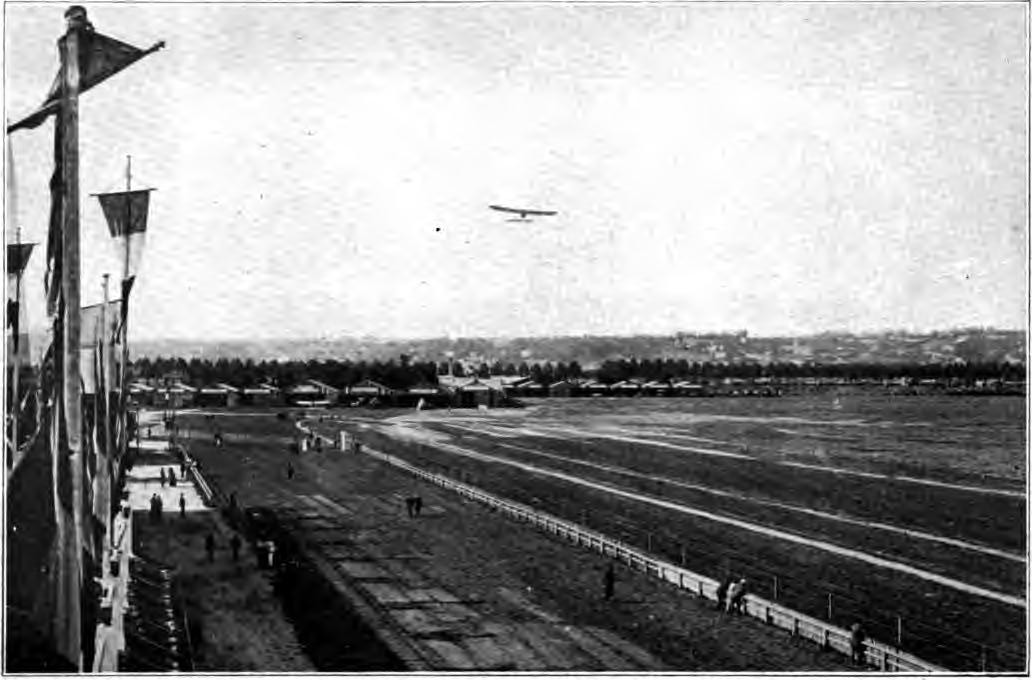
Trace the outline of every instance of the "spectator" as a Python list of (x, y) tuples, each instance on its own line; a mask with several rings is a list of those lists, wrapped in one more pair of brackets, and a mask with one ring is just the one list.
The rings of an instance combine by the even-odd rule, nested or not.
[(865, 665), (865, 643), (864, 645), (865, 636), (862, 628), (859, 623), (854, 623), (851, 629), (850, 638), (850, 642), (852, 661), (856, 664), (861, 665)]
[(166, 483), (167, 478), (166, 476), (165, 469), (162, 467), (160, 470), (160, 479), (161, 487), (164, 487)]
[(170, 487), (177, 487), (177, 480), (174, 469), (175, 468), (169, 467), (168, 472), (168, 479)]
[(728, 591), (732, 583), (732, 579), (730, 575), (726, 575), (719, 585), (716, 591), (717, 603), (716, 607), (719, 611), (725, 609)]
[(183, 493), (181, 493), (179, 498), (179, 502), (180, 514), (181, 519), (185, 519), (186, 505), (185, 497)]
[(747, 590), (747, 580), (743, 578), (731, 586), (728, 595), (727, 612), (743, 613), (744, 607), (744, 600)]

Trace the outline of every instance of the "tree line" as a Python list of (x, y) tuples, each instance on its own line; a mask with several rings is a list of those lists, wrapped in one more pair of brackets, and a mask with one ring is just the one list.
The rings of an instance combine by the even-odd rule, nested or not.
[(781, 380), (805, 379), (884, 380), (905, 378), (916, 381), (929, 379), (972, 383), (977, 380), (996, 379), (1011, 381), (1024, 380), (1025, 364), (993, 361), (939, 364), (917, 363), (901, 363), (897, 364), (856, 362), (836, 364), (778, 362), (767, 364), (689, 362), (683, 359), (620, 359), (604, 361), (595, 373), (597, 380), (608, 383), (631, 379), (658, 380), (689, 380), (699, 382), (729, 378), (736, 379), (750, 379), (767, 378)]
[(561, 362), (481, 363), (477, 366), (466, 366), (461, 362), (412, 361), (407, 355), (384, 361), (318, 360), (277, 360), (177, 358), (139, 358), (133, 362), (133, 375), (139, 379), (162, 379), (174, 374), (193, 385), (207, 385), (221, 382), (243, 387), (266, 382), (283, 388), (311, 378), (335, 386), (351, 385), (368, 379), (399, 389), (407, 389), (420, 384), (437, 385), (439, 376), (450, 374), (459, 377), (522, 376), (545, 385), (561, 380), (592, 378), (608, 384), (625, 380), (710, 382), (726, 379), (747, 379), (767, 378), (781, 380), (807, 379), (883, 380), (905, 378), (915, 381), (929, 379), (967, 383), (989, 379), (1017, 381), (1025, 378), (1025, 364), (992, 361), (945, 364), (893, 364), (871, 363), (815, 364), (778, 363), (767, 364), (690, 362), (682, 359), (622, 359), (605, 361), (595, 370), (585, 371), (577, 361)]

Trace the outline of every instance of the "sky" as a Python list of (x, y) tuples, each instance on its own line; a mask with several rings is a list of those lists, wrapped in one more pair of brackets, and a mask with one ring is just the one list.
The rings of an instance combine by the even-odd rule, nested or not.
[[(94, 193), (124, 188), (126, 156), (132, 154), (133, 187), (154, 187), (145, 253), (132, 300), (131, 338), (393, 337), (615, 334), (744, 329), (755, 335), (975, 326), (1026, 328), (1029, 177), (1027, 6), (1021, 3), (564, 3), (437, 4), (86, 4), (96, 30), (143, 48), (164, 39), (168, 46), (87, 93), (81, 100), (82, 303), (101, 300), (101, 274), (121, 271)], [(63, 30), (64, 3), (5, 3), (5, 116), (16, 120), (40, 103), (57, 70), (56, 39)], [(45, 241), (53, 133), (49, 125), (13, 134), (18, 220), (24, 240)], [(32, 326), (43, 324), (41, 249), (25, 276)], [(556, 210), (558, 215), (518, 224), (487, 208), (489, 203)]]

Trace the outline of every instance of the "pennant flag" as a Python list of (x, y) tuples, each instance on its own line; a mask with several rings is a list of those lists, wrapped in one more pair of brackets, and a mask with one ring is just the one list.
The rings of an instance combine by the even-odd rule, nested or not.
[(154, 189), (144, 189), (97, 195), (114, 241), (117, 255), (124, 263), (124, 271), (122, 275), (126, 278), (135, 276), (138, 272), (144, 246), (148, 215), (150, 193)]
[(7, 256), (6, 263), (8, 276), (17, 275), (21, 275), (26, 267), (31, 256), (35, 243), (17, 243), (7, 245)]
[(112, 388), (112, 384), (107, 375), (98, 371), (101, 365), (99, 357), (112, 351), (113, 344), (112, 340), (120, 326), (121, 300), (106, 302), (82, 308), (80, 319), (80, 370), (82, 378), (84, 395), (103, 394)]
[[(165, 47), (163, 40), (143, 51), (131, 45), (95, 32), (89, 26), (89, 30), (80, 32), (80, 94), (86, 91), (126, 68), (140, 59)], [(51, 115), (55, 114), (60, 106), (63, 87), (59, 73), (50, 89), (42, 105), (33, 113), (7, 127), (8, 134), (20, 129), (33, 129), (39, 126)]]
[(24, 364), (28, 364), (29, 352), (27, 337), (23, 337), (22, 329), (27, 329), (27, 324), (24, 318), (25, 309), (22, 303), (21, 277), (30, 257), (35, 244), (28, 243), (24, 244), (7, 244), (7, 280), (7, 327), (11, 328), (11, 337), (8, 354), (8, 364), (13, 363), (15, 356)]
[(55, 316), (60, 293), (61, 271), (60, 263), (62, 224), (62, 209), (64, 188), (63, 135), (62, 125), (54, 124), (54, 168), (49, 184), (51, 202), (50, 207), (46, 253), (46, 270), (44, 276), (44, 284), (47, 300), (47, 315)]

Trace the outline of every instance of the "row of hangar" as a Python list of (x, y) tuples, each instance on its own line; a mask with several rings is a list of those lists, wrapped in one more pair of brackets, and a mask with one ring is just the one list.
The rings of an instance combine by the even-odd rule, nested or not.
[(644, 381), (626, 380), (610, 384), (592, 380), (562, 380), (547, 384), (516, 376), (459, 378), (440, 375), (438, 384), (421, 383), (400, 390), (370, 379), (342, 387), (336, 387), (317, 380), (306, 380), (284, 389), (265, 383), (250, 387), (239, 387), (224, 382), (198, 388), (179, 381), (160, 386), (134, 382), (130, 387), (130, 394), (135, 404), (163, 408), (261, 406), (338, 406), (451, 407), (459, 408), (494, 407), (509, 405), (520, 398), (561, 397), (698, 397), (711, 396), (717, 393), (763, 396), (778, 396), (778, 390), (771, 386), (739, 381), (710, 385), (687, 381)]

